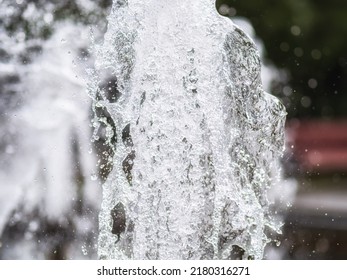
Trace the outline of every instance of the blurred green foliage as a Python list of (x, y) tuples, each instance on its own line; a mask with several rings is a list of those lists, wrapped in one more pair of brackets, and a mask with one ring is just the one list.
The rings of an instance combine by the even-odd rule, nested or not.
[(326, 119), (347, 117), (347, 5), (347, 1), (335, 0), (281, 0), (217, 0), (216, 4), (220, 11), (232, 18), (235, 16), (244, 17), (250, 20), (258, 37), (263, 40), (266, 50), (266, 56), (280, 69), (284, 69), (287, 73), (287, 79), (275, 82), (272, 87), (272, 93), (280, 97), (287, 108), (290, 117), (311, 118), (326, 118)]

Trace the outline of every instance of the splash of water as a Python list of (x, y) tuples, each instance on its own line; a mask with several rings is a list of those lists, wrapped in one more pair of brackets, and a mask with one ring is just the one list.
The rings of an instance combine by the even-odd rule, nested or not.
[[(0, 30), (5, 49), (14, 55), (6, 61), (0, 61), (1, 75), (1, 85), (4, 89), (0, 103), (1, 110), (0, 153), (0, 258), (10, 259), (81, 258), (93, 257), (95, 253), (93, 238), (95, 236), (93, 223), (96, 219), (92, 213), (94, 209), (98, 209), (99, 199), (97, 184), (89, 179), (96, 165), (94, 155), (87, 153), (90, 146), (89, 107), (90, 101), (85, 96), (84, 83), (76, 76), (79, 71), (71, 62), (78, 54), (79, 48), (84, 47), (88, 38), (88, 29), (73, 25), (68, 22), (58, 26), (58, 30), (49, 40), (43, 41), (39, 40), (19, 43)], [(26, 63), (17, 62), (15, 57), (25, 52), (26, 48), (36, 51), (36, 56), (29, 54)], [(6, 104), (5, 91), (8, 90), (9, 100), (17, 105), (12, 107)], [(12, 87), (5, 88), (7, 79)], [(85, 250), (81, 251), (81, 244), (85, 244)], [(70, 43), (63, 43), (62, 38)]]
[(264, 248), (268, 240), (266, 228), (279, 231), (280, 223), (275, 223), (268, 198), (268, 191), (277, 185), (279, 170), (278, 159), (283, 150), (283, 130), (285, 111), (281, 103), (274, 97), (264, 92), (261, 85), (259, 56), (253, 41), (229, 20), (216, 13), (214, 0), (201, 0), (188, 2), (180, 0), (114, 1), (104, 42), (98, 50), (96, 68), (88, 90), (94, 101), (94, 109), (102, 108), (109, 114), (107, 119), (101, 118), (108, 132), (109, 144), (113, 146), (112, 170), (104, 183), (102, 209), (100, 214), (99, 257), (121, 259), (199, 259), (262, 258)]

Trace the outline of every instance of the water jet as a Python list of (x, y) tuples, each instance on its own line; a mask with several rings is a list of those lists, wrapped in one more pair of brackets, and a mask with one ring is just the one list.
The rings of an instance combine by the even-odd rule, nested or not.
[[(198, 0), (189, 2), (181, 0), (115, 1), (108, 19), (109, 25), (102, 44), (97, 48), (95, 69), (92, 73), (89, 86), (89, 94), (93, 100), (95, 113), (101, 108), (109, 117), (95, 117), (96, 136), (101, 122), (105, 129), (109, 144), (114, 152), (110, 159), (112, 169), (105, 179), (100, 219), (98, 253), (100, 259), (205, 259), (262, 258), (265, 246), (269, 240), (266, 232), (270, 230), (278, 232), (281, 224), (276, 221), (268, 195), (271, 190), (279, 186), (280, 169), (279, 160), (284, 148), (284, 133), (285, 109), (278, 99), (263, 91), (260, 75), (260, 60), (255, 44), (244, 32), (230, 21), (217, 13), (214, 0)], [(110, 83), (104, 81), (113, 81), (117, 85), (110, 95)]]

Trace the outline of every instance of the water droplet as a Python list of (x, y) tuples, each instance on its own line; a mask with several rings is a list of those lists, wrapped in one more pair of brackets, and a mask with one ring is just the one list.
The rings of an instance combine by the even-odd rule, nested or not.
[(98, 178), (98, 177), (95, 173), (91, 175), (91, 179), (92, 181), (96, 181)]
[(298, 57), (302, 57), (304, 53), (303, 49), (298, 47), (294, 49), (294, 54)]
[(51, 24), (54, 19), (54, 17), (52, 13), (46, 13), (43, 18), (45, 23), (47, 24)]
[(311, 55), (313, 59), (317, 60), (321, 59), (322, 54), (320, 50), (316, 49), (314, 49), (313, 51), (312, 49)]
[(301, 33), (301, 28), (299, 26), (295, 25), (293, 25), (290, 30), (293, 35), (295, 36), (299, 36)]
[(308, 86), (313, 89), (317, 87), (318, 83), (316, 79), (312, 78), (308, 80)]
[(289, 44), (286, 42), (282, 42), (280, 45), (280, 49), (284, 52), (288, 52), (290, 48)]
[(306, 108), (310, 107), (311, 103), (311, 98), (307, 96), (303, 96), (301, 99), (301, 105), (305, 108)]
[(83, 244), (81, 247), (82, 253), (84, 256), (88, 255), (88, 252), (86, 246), (87, 248), (86, 244)]

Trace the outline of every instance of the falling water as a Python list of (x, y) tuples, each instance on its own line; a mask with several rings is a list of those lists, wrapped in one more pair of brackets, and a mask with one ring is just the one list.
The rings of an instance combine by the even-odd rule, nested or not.
[[(278, 162), (283, 150), (283, 127), (286, 113), (281, 103), (274, 97), (263, 91), (261, 82), (259, 56), (254, 43), (247, 35), (229, 20), (217, 14), (214, 0), (198, 0), (189, 2), (182, 0), (147, 1), (133, 0), (114, 0), (104, 41), (97, 51), (96, 71), (91, 72), (89, 91), (94, 103), (96, 133), (103, 126), (112, 151), (109, 155), (111, 170), (103, 186), (102, 210), (100, 214), (99, 257), (117, 259), (201, 259), (262, 258), (265, 245), (269, 242), (268, 231), (279, 231), (280, 223), (276, 223), (268, 193), (279, 185), (280, 169)], [(101, 109), (105, 112), (101, 117), (97, 114)]]

